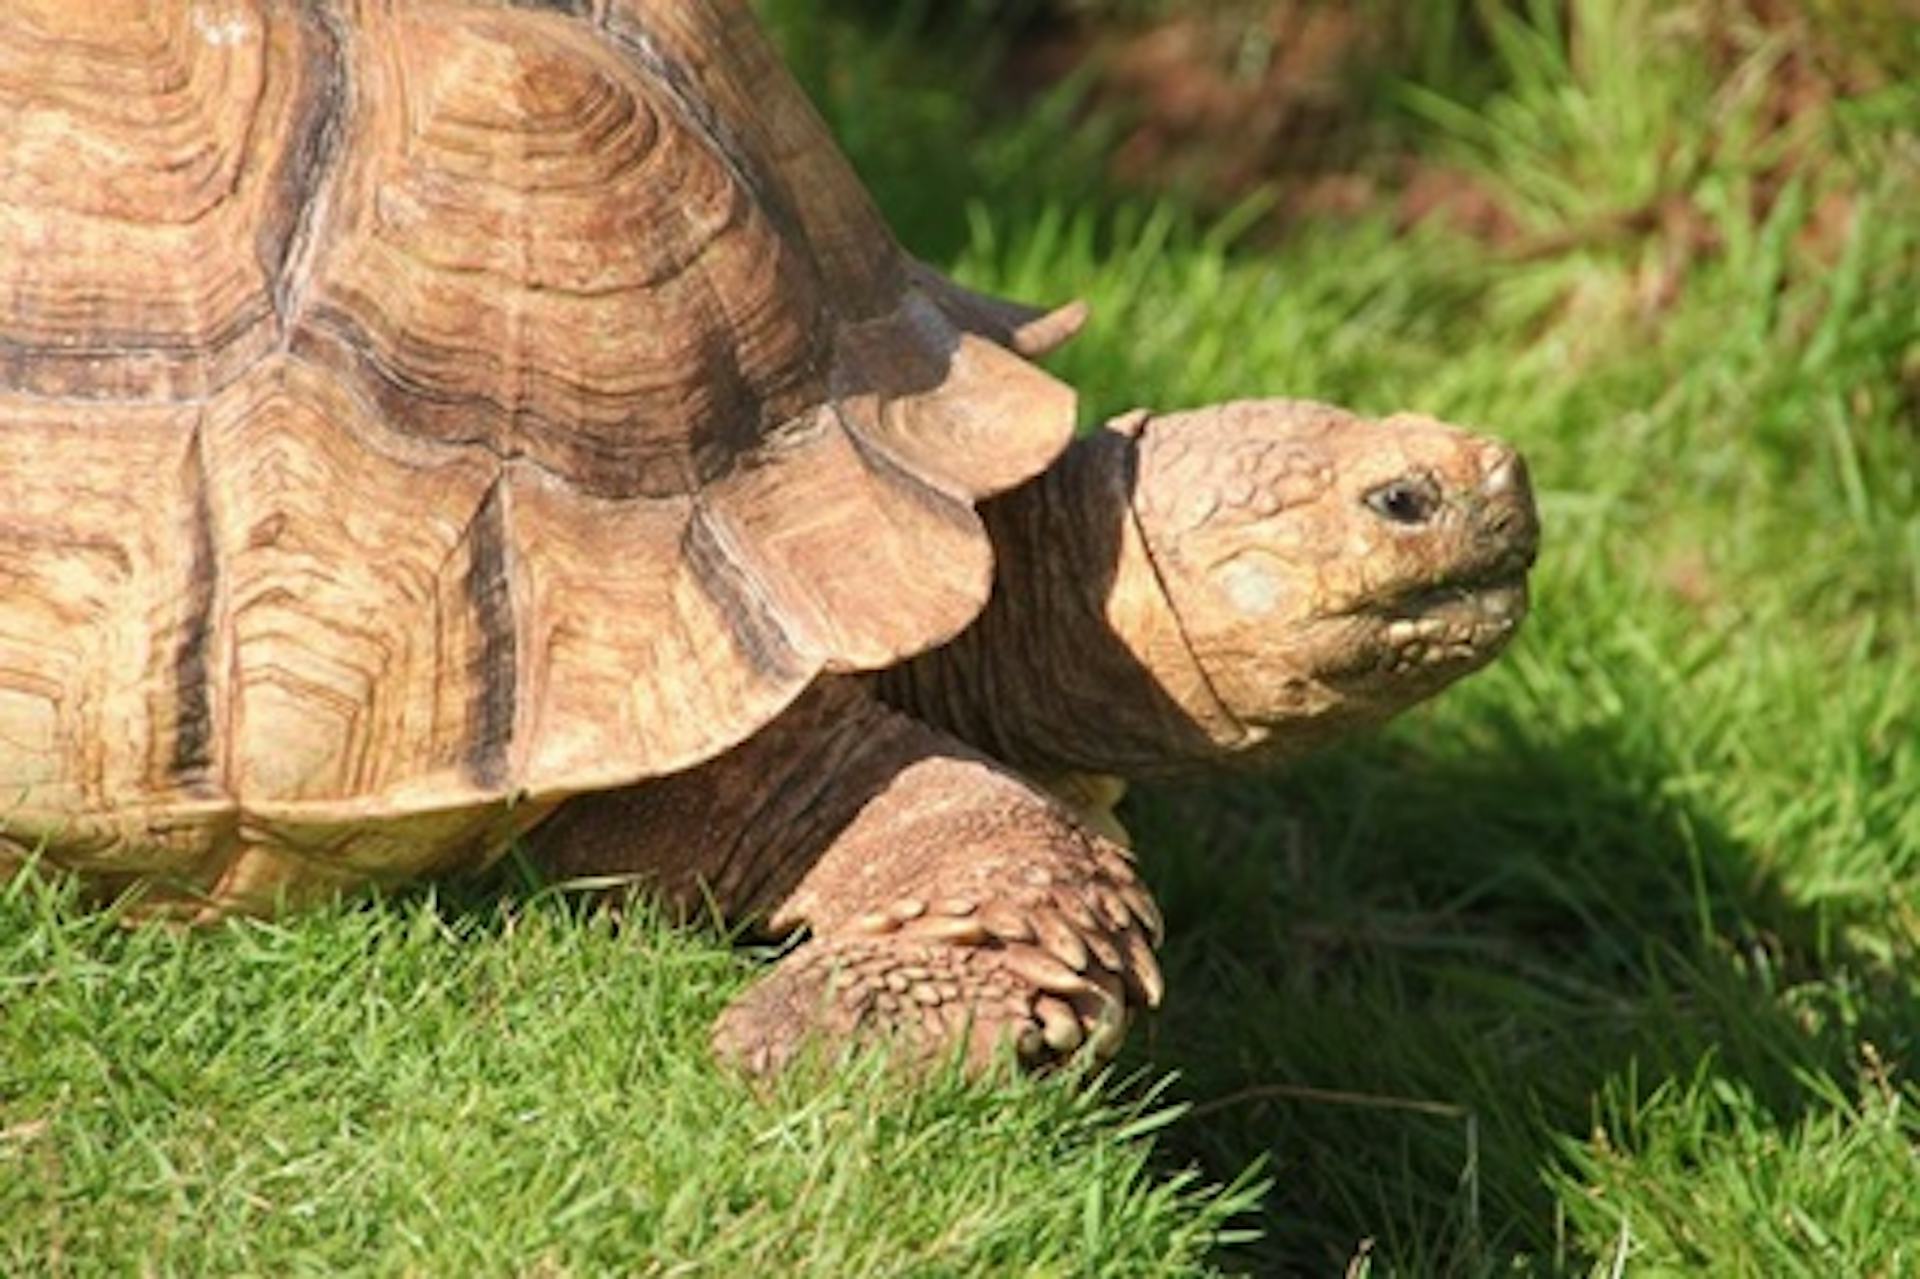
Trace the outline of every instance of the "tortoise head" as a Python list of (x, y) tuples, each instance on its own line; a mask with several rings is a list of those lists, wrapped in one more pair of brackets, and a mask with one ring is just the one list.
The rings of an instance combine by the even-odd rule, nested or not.
[(1192, 663), (1238, 732), (1216, 746), (1254, 761), (1297, 754), (1330, 736), (1384, 719), (1489, 662), (1511, 639), (1528, 609), (1526, 575), (1536, 556), (1539, 528), (1525, 465), (1512, 448), (1421, 416), (1397, 415), (1377, 422), (1312, 402), (1278, 400), (1236, 403), (1186, 413), (1140, 418), (1122, 428), (1136, 441), (1131, 506), (1152, 568)]

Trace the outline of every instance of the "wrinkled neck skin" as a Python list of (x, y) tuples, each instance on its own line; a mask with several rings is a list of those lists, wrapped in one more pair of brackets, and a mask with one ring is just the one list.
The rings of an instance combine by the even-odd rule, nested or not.
[[(1167, 595), (1132, 504), (1140, 442), (1129, 432), (1138, 419), (1081, 439), (1053, 469), (982, 508), (996, 552), (994, 596), (975, 624), (950, 644), (879, 676), (883, 698), (998, 758), (1034, 773), (1095, 772), (1142, 778), (1192, 774), (1243, 756), (1261, 734), (1244, 726), (1222, 705), (1194, 657)], [(1303, 719), (1294, 747), (1308, 750), (1325, 735)]]
[(1525, 576), (1537, 550), (1538, 526), (1522, 460), (1503, 445), (1412, 414), (1372, 423), (1331, 407), (1296, 401), (1246, 401), (1159, 419), (1135, 414), (1075, 444), (1055, 468), (982, 508), (997, 557), (994, 595), (976, 624), (950, 644), (879, 677), (883, 697), (996, 757), (1034, 773), (1097, 772), (1144, 779), (1285, 762), (1348, 732), (1377, 724), (1484, 664), (1502, 648), (1526, 612)]

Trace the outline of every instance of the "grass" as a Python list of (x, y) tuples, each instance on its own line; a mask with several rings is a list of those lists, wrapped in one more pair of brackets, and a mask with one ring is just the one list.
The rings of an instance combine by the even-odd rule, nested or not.
[(642, 919), (618, 931), (566, 900), (514, 891), (412, 896), (189, 938), (128, 930), (23, 880), (0, 899), (0, 1248), (6, 1273), (341, 1271), (438, 1273), (1882, 1275), (1920, 1274), (1920, 736), (1920, 212), (1911, 76), (1774, 119), (1768, 96), (1792, 44), (1760, 25), (1701, 26), (1708, 4), (1488, 6), (1472, 105), (1444, 79), (1401, 84), (1367, 107), (1502, 200), (1522, 238), (1493, 244), (1379, 213), (1264, 234), (1260, 194), (1226, 213), (1110, 188), (1066, 98), (1017, 114), (982, 108), (979, 42), (912, 21), (855, 23), (798, 3), (773, 6), (777, 27), (907, 241), (980, 285), (1035, 298), (1088, 297), (1097, 322), (1054, 366), (1084, 388), (1088, 415), (1261, 392), (1319, 396), (1374, 410), (1413, 406), (1498, 430), (1529, 453), (1548, 530), (1534, 620), (1501, 664), (1390, 729), (1283, 776), (1136, 796), (1128, 814), (1169, 917), (1169, 1001), (1111, 1079), (898, 1085), (871, 1061), (750, 1095), (707, 1064), (704, 1026), (753, 969), (713, 939)]
[(1112, 1273), (1167, 1273), (1199, 1258), (1244, 1190), (1208, 1194), (1150, 1168), (1150, 1145), (1121, 1134), (1151, 1132), (1165, 1103), (1104, 1101), (1099, 1093), (1009, 1079), (990, 1089), (949, 1077), (909, 1090), (870, 1060), (837, 1077), (787, 1080), (772, 1096), (752, 1096), (708, 1063), (707, 1023), (745, 973), (737, 959), (639, 916), (617, 930), (552, 898), (504, 905), (421, 896), (271, 925), (237, 923), (208, 938), (121, 928), (23, 882), (6, 901), (9, 1011), (0, 1063), (8, 1120), (0, 1139), (7, 1175), (0, 1187), (0, 1269), (8, 1273), (536, 1273), (916, 1274), (1083, 1273), (1092, 1254)]

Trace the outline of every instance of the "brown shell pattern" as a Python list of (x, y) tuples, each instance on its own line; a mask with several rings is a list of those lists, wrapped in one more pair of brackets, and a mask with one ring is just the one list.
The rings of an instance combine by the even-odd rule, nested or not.
[(224, 903), (419, 873), (489, 853), (568, 794), (652, 777), (708, 758), (754, 731), (822, 672), (879, 668), (951, 636), (984, 602), (991, 555), (972, 503), (1044, 468), (1072, 429), (1072, 394), (1009, 350), (975, 305), (905, 258), (740, 0), (605, 0), (589, 5), (357, 0), (0, 0), (0, 855), (37, 850), (108, 880), (161, 878), (185, 895)]

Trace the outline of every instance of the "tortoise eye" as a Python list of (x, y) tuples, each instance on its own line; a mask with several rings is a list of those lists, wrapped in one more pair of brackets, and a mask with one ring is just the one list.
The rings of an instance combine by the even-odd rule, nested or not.
[(1440, 507), (1440, 493), (1431, 479), (1421, 476), (1393, 480), (1376, 488), (1365, 494), (1364, 503), (1377, 514), (1394, 523), (1412, 526), (1426, 523)]

